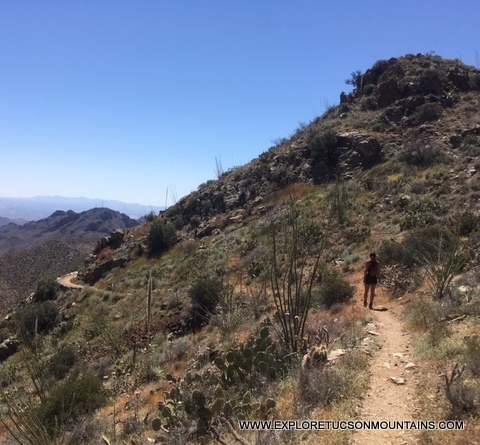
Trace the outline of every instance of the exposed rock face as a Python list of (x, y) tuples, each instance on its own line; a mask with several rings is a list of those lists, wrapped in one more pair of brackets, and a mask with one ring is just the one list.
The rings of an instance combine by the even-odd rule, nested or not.
[(20, 343), (17, 338), (12, 337), (5, 340), (0, 344), (0, 362), (5, 360), (11, 356), (12, 355), (16, 353), (20, 345)]
[(121, 245), (123, 241), (125, 232), (123, 230), (117, 229), (108, 236), (103, 237), (99, 239), (93, 252), (95, 255), (101, 252), (105, 248), (109, 247), (113, 249), (118, 249)]
[(93, 285), (108, 272), (114, 268), (119, 267), (123, 267), (127, 264), (128, 258), (126, 257), (121, 257), (112, 259), (102, 262), (98, 264), (94, 264), (78, 272), (78, 276), (82, 281), (90, 285)]
[(380, 161), (383, 155), (382, 147), (378, 140), (374, 136), (359, 132), (349, 132), (345, 133), (341, 133), (337, 135), (337, 141), (339, 149), (342, 153), (341, 156), (342, 166), (345, 170), (350, 171), (362, 167), (368, 167)]
[(398, 86), (398, 82), (396, 78), (389, 78), (379, 84), (377, 88), (377, 103), (380, 108), (383, 108), (393, 103), (402, 97), (402, 93), (400, 91)]

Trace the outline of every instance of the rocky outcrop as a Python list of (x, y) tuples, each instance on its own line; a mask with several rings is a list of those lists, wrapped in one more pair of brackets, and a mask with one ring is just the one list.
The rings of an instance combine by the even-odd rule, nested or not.
[(379, 162), (383, 156), (383, 150), (381, 145), (377, 139), (373, 136), (365, 133), (354, 131), (353, 132), (339, 133), (337, 137), (338, 150), (340, 151), (340, 163), (343, 173), (351, 171), (360, 168), (367, 168)]
[(111, 270), (117, 267), (123, 267), (127, 264), (128, 258), (122, 256), (122, 257), (110, 259), (97, 264), (93, 264), (79, 271), (78, 274), (79, 279), (88, 284), (93, 285), (101, 278), (107, 273)]
[(5, 340), (1, 343), (0, 344), (0, 362), (5, 360), (7, 359), (18, 351), (20, 344), (20, 342), (14, 337)]
[(93, 252), (95, 255), (99, 253), (104, 249), (108, 247), (114, 250), (119, 248), (123, 242), (125, 231), (118, 229), (114, 231), (108, 236), (104, 236), (98, 240)]

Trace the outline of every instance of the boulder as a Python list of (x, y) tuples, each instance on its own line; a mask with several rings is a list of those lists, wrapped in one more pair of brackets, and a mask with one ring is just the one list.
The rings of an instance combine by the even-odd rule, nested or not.
[(16, 353), (19, 348), (20, 344), (20, 342), (14, 337), (4, 340), (0, 345), (0, 362), (5, 360), (7, 359), (12, 355)]
[(342, 147), (347, 149), (352, 150), (360, 155), (359, 161), (363, 164), (370, 164), (370, 160), (377, 157), (382, 154), (382, 148), (378, 140), (373, 136), (359, 132), (353, 131), (354, 132), (341, 133), (337, 134), (337, 143), (340, 148)]
[(116, 249), (120, 247), (123, 241), (124, 237), (124, 230), (117, 229), (108, 236), (103, 237), (97, 241), (97, 243), (93, 253), (96, 255), (106, 248), (109, 247), (113, 249)]
[(397, 78), (391, 77), (378, 84), (377, 91), (377, 103), (379, 108), (383, 108), (390, 105), (403, 96), (398, 86)]

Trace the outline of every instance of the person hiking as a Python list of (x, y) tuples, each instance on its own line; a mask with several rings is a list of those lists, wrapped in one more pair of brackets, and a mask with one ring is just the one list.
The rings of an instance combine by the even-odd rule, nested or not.
[(380, 262), (376, 258), (376, 253), (372, 252), (370, 255), (370, 259), (365, 263), (364, 278), (365, 291), (364, 296), (364, 307), (367, 307), (367, 301), (369, 292), (370, 290), (370, 296), (369, 309), (373, 309), (373, 303), (375, 296), (375, 290), (380, 274)]

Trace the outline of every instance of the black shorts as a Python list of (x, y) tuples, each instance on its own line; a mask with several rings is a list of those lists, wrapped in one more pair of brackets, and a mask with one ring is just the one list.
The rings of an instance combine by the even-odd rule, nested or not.
[(364, 283), (369, 285), (376, 284), (377, 284), (378, 278), (377, 280), (377, 276), (375, 276), (367, 275), (364, 280)]

